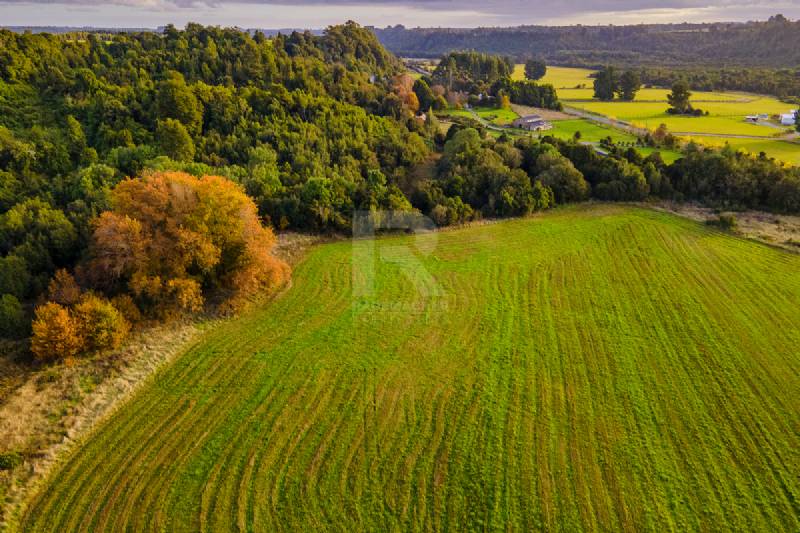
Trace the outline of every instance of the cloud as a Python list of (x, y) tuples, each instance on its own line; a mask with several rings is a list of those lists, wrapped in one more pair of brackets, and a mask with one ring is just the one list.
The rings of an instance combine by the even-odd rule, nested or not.
[[(451, 0), (278, 0), (100, 0), (0, 0), (0, 19), (6, 24), (70, 24), (82, 19), (81, 25), (107, 24), (117, 26), (159, 25), (167, 22), (180, 23), (191, 20), (204, 23), (256, 27), (320, 27), (349, 19), (380, 26), (400, 23), (415, 26), (506, 26), (524, 24), (626, 24), (646, 22), (695, 22), (715, 20), (750, 20), (763, 19), (780, 12), (791, 18), (800, 18), (800, 3), (794, 0)], [(41, 9), (42, 4), (48, 4), (46, 11)]]

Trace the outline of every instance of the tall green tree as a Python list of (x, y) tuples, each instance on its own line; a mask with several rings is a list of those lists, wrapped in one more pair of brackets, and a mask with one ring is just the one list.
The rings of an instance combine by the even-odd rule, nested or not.
[(618, 81), (616, 71), (613, 67), (609, 66), (599, 71), (594, 82), (594, 97), (600, 100), (607, 101), (613, 100), (618, 89)]
[(545, 62), (541, 60), (535, 59), (531, 59), (525, 62), (525, 75), (526, 79), (531, 80), (538, 80), (544, 77), (546, 73), (547, 68)]
[(691, 109), (690, 100), (691, 94), (688, 83), (684, 79), (673, 84), (671, 93), (666, 96), (673, 112), (677, 114), (682, 114), (686, 113)]
[(637, 93), (641, 87), (641, 80), (639, 74), (633, 70), (626, 70), (619, 79), (619, 85), (617, 89), (618, 95), (621, 100), (628, 101), (633, 101)]
[(419, 107), (420, 111), (427, 112), (433, 105), (436, 97), (432, 90), (426, 81), (422, 79), (417, 79), (414, 83), (413, 90), (416, 95), (419, 102)]
[(201, 105), (192, 90), (186, 83), (183, 76), (177, 72), (171, 72), (169, 78), (160, 84), (157, 97), (157, 110), (159, 119), (171, 118), (180, 121), (191, 134), (200, 134), (203, 116)]
[(156, 138), (162, 153), (175, 160), (187, 162), (193, 160), (195, 155), (195, 146), (185, 126), (178, 120), (168, 118), (159, 122), (156, 131)]

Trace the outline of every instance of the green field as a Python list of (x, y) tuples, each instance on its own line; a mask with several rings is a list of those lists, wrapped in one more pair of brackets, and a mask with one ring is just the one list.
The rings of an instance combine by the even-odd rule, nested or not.
[[(510, 109), (501, 109), (493, 107), (475, 107), (473, 110), (480, 118), (496, 126), (501, 126), (510, 125), (519, 115)], [(466, 109), (450, 109), (438, 112), (440, 116), (458, 116), (475, 119), (473, 113)]]
[(635, 142), (638, 138), (621, 130), (593, 122), (583, 119), (575, 119), (573, 120), (564, 120), (552, 121), (553, 129), (543, 132), (543, 135), (552, 135), (559, 138), (567, 139), (571, 139), (577, 131), (581, 131), (581, 140), (587, 142), (597, 142), (610, 136), (614, 142)]
[[(541, 81), (552, 84), (557, 90), (561, 101), (567, 106), (631, 123), (635, 126), (652, 130), (664, 123), (671, 132), (687, 134), (712, 146), (724, 145), (725, 139), (715, 138), (708, 135), (739, 135), (760, 137), (764, 139), (730, 139), (730, 144), (755, 155), (762, 151), (779, 160), (793, 164), (800, 164), (800, 146), (771, 138), (785, 132), (787, 128), (751, 124), (744, 121), (746, 115), (765, 113), (775, 115), (789, 111), (793, 106), (772, 97), (730, 92), (709, 92), (695, 91), (692, 100), (697, 107), (709, 112), (709, 116), (697, 117), (685, 117), (666, 114), (668, 89), (644, 88), (640, 90), (634, 102), (604, 102), (593, 100), (593, 87), (592, 70), (566, 67), (548, 67), (547, 73)], [(516, 65), (515, 77), (523, 77), (524, 65)]]
[(798, 531), (800, 527), (800, 318), (800, 258), (665, 214), (626, 207), (595, 205), (563, 208), (531, 218), (419, 236), (327, 244), (314, 249), (296, 269), (292, 288), (272, 303), (207, 331), (187, 352), (161, 371), (54, 472), (21, 518), (20, 531), (532, 531)]
[[(632, 123), (636, 126), (652, 130), (665, 123), (671, 132), (687, 132), (703, 134), (730, 134), (769, 137), (782, 133), (784, 129), (752, 124), (744, 121), (744, 115), (750, 114), (748, 104), (740, 103), (720, 103), (702, 107), (712, 115), (700, 117), (678, 116), (667, 114), (666, 110), (669, 106), (666, 101), (660, 103), (638, 102), (564, 101), (568, 106)], [(789, 105), (778, 102), (771, 102), (759, 108), (752, 113), (768, 112), (767, 110), (782, 105), (782, 109), (786, 109)]]
[[(551, 84), (556, 88), (561, 99), (570, 101), (583, 100), (592, 100), (594, 96), (593, 84), (594, 80), (591, 76), (595, 71), (588, 69), (564, 67), (548, 67), (546, 75), (539, 82)], [(706, 104), (700, 107), (704, 109), (711, 108), (728, 103), (740, 103), (744, 101), (756, 101), (758, 108), (765, 105), (770, 109), (775, 109), (776, 113), (784, 109), (788, 105), (768, 96), (764, 98), (746, 94), (733, 92), (717, 92), (695, 91), (693, 101)], [(651, 88), (643, 87), (637, 94), (636, 102), (666, 102), (666, 96), (670, 91), (665, 88)], [(515, 76), (521, 76), (524, 71), (524, 65), (516, 65)], [(772, 108), (776, 101), (781, 106)]]
[(476, 114), (486, 121), (498, 126), (509, 125), (519, 116), (512, 109), (503, 109), (492, 107), (476, 107), (474, 110)]
[(763, 151), (769, 156), (784, 162), (800, 166), (800, 142), (794, 142), (769, 140), (727, 138), (721, 138), (697, 136), (686, 137), (686, 140), (693, 140), (703, 145), (723, 147), (726, 143), (738, 150), (742, 150), (752, 154), (758, 154)]

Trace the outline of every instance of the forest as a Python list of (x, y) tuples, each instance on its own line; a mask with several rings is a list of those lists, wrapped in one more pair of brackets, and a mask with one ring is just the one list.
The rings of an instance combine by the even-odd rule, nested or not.
[(676, 67), (667, 68), (651, 67), (643, 67), (639, 69), (641, 79), (644, 83), (654, 86), (669, 86), (680, 80), (685, 80), (694, 90), (703, 91), (740, 91), (774, 96), (787, 102), (800, 103), (800, 70), (789, 68), (774, 69), (741, 67), (711, 68), (698, 68)]
[(800, 171), (765, 158), (688, 146), (683, 158), (667, 166), (656, 153), (644, 158), (634, 148), (606, 147), (604, 155), (576, 140), (496, 137), (469, 120), (457, 121), (445, 131), (431, 110), (443, 106), (456, 89), (489, 88), (490, 95), (557, 109), (559, 105), (553, 87), (509, 80), (513, 64), (508, 59), (475, 54), (450, 55), (430, 80), (414, 80), (369, 30), (351, 23), (329, 28), (322, 36), (300, 33), (272, 36), (190, 24), (183, 31), (170, 26), (162, 33), (33, 35), (0, 31), (0, 335), (13, 338), (33, 337), (30, 349), (39, 360), (113, 348), (140, 321), (159, 321), (211, 305), (234, 310), (243, 297), (261, 288), (276, 289), (289, 277), (288, 267), (270, 253), (276, 230), (347, 234), (355, 210), (420, 211), (442, 226), (487, 217), (521, 216), (559, 204), (594, 198), (611, 201), (637, 201), (652, 197), (700, 201), (716, 206), (800, 213)]
[(742, 23), (666, 24), (648, 24), (621, 26), (567, 26), (563, 27), (525, 26), (506, 28), (406, 28), (400, 25), (374, 29), (382, 43), (395, 54), (407, 57), (438, 57), (453, 50), (470, 50), (510, 56), (520, 62), (532, 57), (541, 57), (552, 63), (568, 66), (599, 67), (608, 64), (627, 66), (736, 66), (784, 68), (796, 69), (800, 61), (800, 21), (791, 22), (779, 14), (766, 21)]
[[(419, 81), (437, 88), (436, 93), (446, 94), (448, 102), (461, 101), (466, 94), (468, 100), (485, 105), (500, 105), (504, 98), (513, 103), (557, 110), (562, 108), (555, 90), (551, 85), (538, 83), (530, 80), (513, 80), (514, 63), (507, 57), (470, 51), (465, 52), (452, 52), (442, 57), (430, 76), (425, 76)], [(420, 102), (424, 100), (420, 94)]]

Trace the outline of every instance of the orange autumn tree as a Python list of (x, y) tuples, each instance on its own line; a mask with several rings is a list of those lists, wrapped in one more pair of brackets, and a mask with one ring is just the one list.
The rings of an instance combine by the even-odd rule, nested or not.
[(36, 308), (35, 319), (32, 324), (31, 350), (37, 360), (41, 362), (46, 362), (58, 359), (72, 357), (76, 355), (84, 349), (85, 343), (80, 334), (78, 322), (71, 315), (68, 309), (55, 302), (48, 302)]
[(194, 311), (201, 308), (210, 294), (219, 295), (228, 304), (236, 303), (243, 297), (261, 288), (275, 288), (286, 282), (289, 275), (289, 267), (270, 253), (276, 240), (272, 231), (261, 224), (254, 202), (233, 182), (218, 176), (195, 177), (179, 172), (159, 172), (121, 182), (111, 193), (111, 211), (104, 212), (97, 220), (94, 228), (87, 274), (94, 285), (107, 291), (129, 293), (143, 309), (163, 314), (178, 310)]

